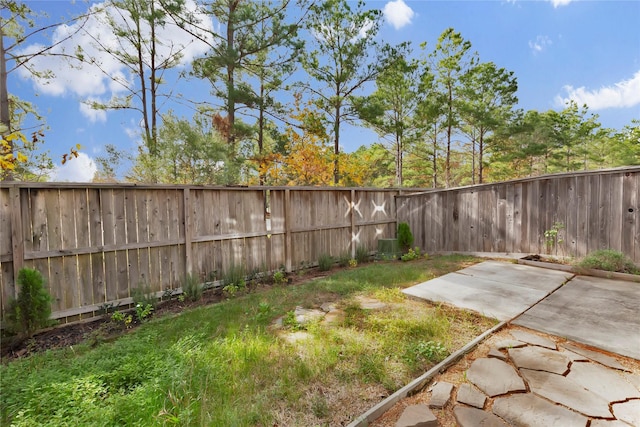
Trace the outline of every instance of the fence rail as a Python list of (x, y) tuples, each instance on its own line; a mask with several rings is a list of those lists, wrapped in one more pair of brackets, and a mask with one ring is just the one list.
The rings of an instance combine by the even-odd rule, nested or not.
[(397, 196), (398, 222), (408, 222), (414, 234), (415, 244), (429, 252), (475, 252), (549, 254), (571, 257), (581, 257), (597, 249), (613, 249), (622, 252), (640, 264), (640, 167), (631, 167), (604, 171), (551, 175), (530, 179), (436, 191)]
[(395, 236), (395, 190), (257, 187), (246, 188), (224, 187), (147, 186), (98, 184), (12, 183), (0, 187), (0, 305), (3, 317), (9, 300), (17, 292), (14, 281), (18, 270), (24, 266), (38, 269), (44, 276), (54, 300), (52, 305), (53, 317), (69, 320), (92, 316), (103, 303), (130, 302), (133, 291), (142, 284), (157, 294), (180, 287), (187, 273), (194, 274), (202, 280), (218, 279), (232, 266), (242, 265), (247, 272), (274, 270), (283, 267), (290, 271), (317, 261), (321, 254), (340, 255), (346, 252), (354, 253), (358, 245), (374, 251), (377, 239)]

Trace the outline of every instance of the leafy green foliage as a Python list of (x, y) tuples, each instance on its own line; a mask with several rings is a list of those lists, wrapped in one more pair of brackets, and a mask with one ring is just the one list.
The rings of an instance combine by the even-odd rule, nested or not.
[(18, 272), (17, 283), (19, 287), (17, 299), (10, 302), (7, 314), (7, 319), (9, 330), (24, 337), (30, 337), (39, 329), (46, 327), (50, 324), (49, 318), (51, 314), (51, 296), (44, 287), (44, 280), (40, 272), (35, 269), (23, 268)]
[(279, 270), (273, 273), (273, 280), (274, 284), (279, 285), (281, 285), (287, 283), (287, 280), (285, 272), (281, 270)]
[(564, 224), (559, 222), (555, 222), (551, 229), (545, 231), (544, 235), (547, 251), (550, 254), (555, 248), (555, 254), (557, 254), (559, 245), (560, 245), (565, 241), (562, 237), (561, 232), (564, 228)]
[(402, 250), (407, 251), (410, 249), (414, 242), (414, 238), (410, 228), (409, 224), (405, 222), (398, 223), (397, 232), (397, 236), (398, 244)]
[(623, 253), (609, 249), (595, 251), (583, 258), (577, 265), (578, 267), (631, 274), (640, 274), (640, 268), (634, 264), (632, 260)]
[(401, 256), (401, 260), (407, 262), (405, 261), (410, 261), (418, 259), (422, 256), (421, 253), (419, 246), (414, 248), (408, 248), (410, 249), (406, 253)]

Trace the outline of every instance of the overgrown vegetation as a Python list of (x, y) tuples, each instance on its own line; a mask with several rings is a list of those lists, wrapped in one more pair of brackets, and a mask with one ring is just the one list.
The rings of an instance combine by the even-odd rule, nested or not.
[(19, 288), (17, 299), (10, 302), (7, 314), (7, 327), (9, 331), (16, 334), (21, 338), (26, 338), (32, 336), (34, 332), (49, 325), (51, 312), (51, 297), (44, 285), (44, 280), (40, 272), (35, 269), (23, 268), (18, 272), (17, 283)]
[(225, 272), (223, 278), (223, 290), (226, 294), (230, 296), (235, 296), (236, 292), (246, 289), (246, 280), (245, 282), (246, 272), (244, 265), (238, 265), (232, 264)]
[(595, 251), (589, 254), (576, 264), (578, 267), (591, 269), (595, 269), (613, 272), (617, 272), (631, 274), (640, 274), (640, 268), (634, 264), (632, 260), (623, 253), (609, 249)]
[(203, 290), (196, 275), (187, 274), (183, 282), (182, 286), (182, 290), (184, 295), (186, 299), (193, 301), (197, 301), (201, 299)]
[[(94, 349), (89, 344), (35, 355), (0, 366), (0, 424), (20, 426), (35, 425), (239, 425), (339, 425), (359, 414), (382, 395), (397, 389), (494, 323), (460, 311), (431, 306), (404, 298), (402, 288), (466, 266), (477, 261), (471, 257), (449, 256), (408, 263), (378, 263), (355, 269), (348, 269), (322, 279), (290, 287), (272, 287), (265, 291), (245, 294), (215, 305), (200, 307), (169, 318), (156, 317), (115, 341), (97, 342)], [(316, 307), (328, 301), (345, 311), (344, 321), (329, 325), (319, 322), (305, 324), (307, 339), (293, 343), (285, 340), (270, 327), (275, 319), (294, 312), (296, 306)], [(363, 310), (355, 299), (359, 295), (378, 298), (389, 305), (380, 310)], [(281, 334), (293, 332), (283, 328)]]
[(330, 271), (334, 263), (334, 259), (331, 255), (324, 253), (319, 256), (318, 263), (318, 269), (321, 271)]

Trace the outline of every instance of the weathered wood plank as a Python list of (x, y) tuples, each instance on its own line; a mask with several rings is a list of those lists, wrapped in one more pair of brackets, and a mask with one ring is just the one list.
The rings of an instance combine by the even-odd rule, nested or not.
[(599, 245), (599, 212), (599, 205), (600, 177), (596, 175), (585, 177), (588, 183), (589, 192), (587, 195), (587, 208), (588, 216), (586, 241), (587, 241), (586, 253), (592, 252), (598, 249)]
[(626, 254), (635, 254), (635, 247), (637, 219), (638, 214), (637, 210), (638, 206), (638, 190), (636, 177), (629, 173), (625, 173), (622, 178), (623, 191), (622, 198), (622, 232), (621, 251)]
[(610, 228), (611, 220), (610, 214), (611, 194), (611, 177), (607, 175), (600, 176), (600, 181), (597, 207), (599, 220), (598, 229), (599, 240), (598, 241), (598, 249), (609, 249)]

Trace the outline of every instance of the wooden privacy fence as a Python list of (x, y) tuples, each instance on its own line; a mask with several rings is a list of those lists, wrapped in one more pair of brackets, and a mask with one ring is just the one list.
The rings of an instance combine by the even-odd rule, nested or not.
[(421, 193), (397, 196), (398, 222), (408, 222), (414, 234), (415, 244), (428, 252), (478, 252), (532, 254), (546, 253), (560, 256), (581, 257), (597, 249), (613, 249), (622, 252), (640, 264), (640, 167), (631, 167), (612, 170), (551, 175), (536, 178)]
[(395, 190), (314, 188), (142, 186), (122, 184), (3, 183), (0, 193), (0, 305), (3, 317), (9, 300), (16, 293), (15, 278), (20, 267), (36, 268), (43, 274), (53, 298), (52, 317), (70, 320), (92, 316), (104, 303), (129, 303), (134, 289), (143, 284), (159, 295), (166, 290), (179, 288), (188, 272), (204, 280), (220, 279), (231, 266), (242, 266), (247, 273), (284, 268), (288, 271), (316, 262), (321, 254), (338, 256), (346, 252), (353, 254), (358, 245), (370, 251), (375, 250), (377, 238), (394, 238), (396, 226)]

